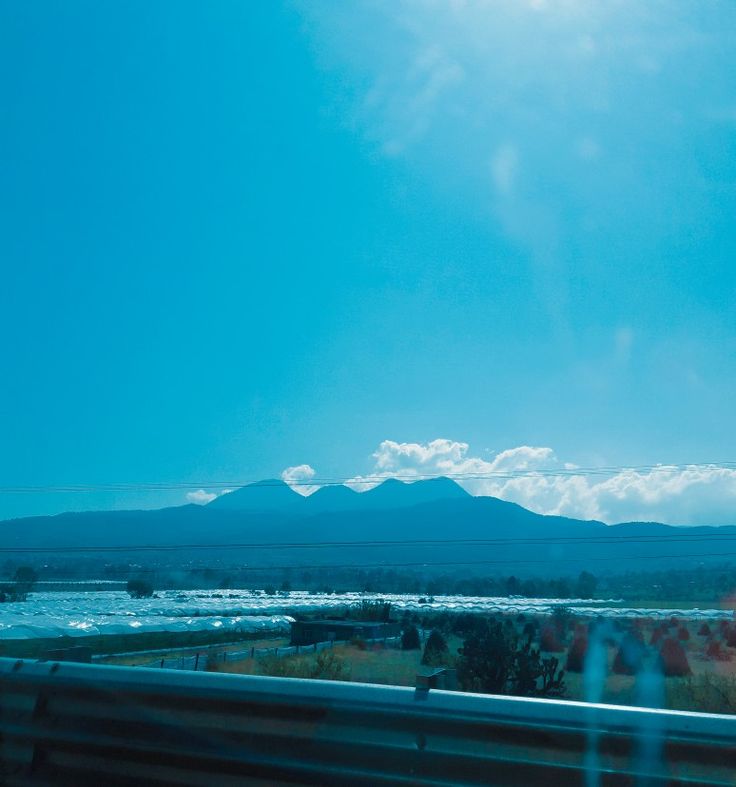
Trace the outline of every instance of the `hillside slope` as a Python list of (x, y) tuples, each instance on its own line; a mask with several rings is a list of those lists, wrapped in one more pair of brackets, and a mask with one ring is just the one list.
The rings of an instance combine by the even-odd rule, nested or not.
[(448, 478), (405, 484), (392, 480), (360, 495), (344, 487), (327, 487), (307, 499), (280, 482), (263, 482), (226, 495), (203, 507), (192, 505), (154, 510), (66, 513), (55, 516), (24, 518), (0, 522), (0, 547), (16, 560), (24, 549), (65, 550), (117, 550), (122, 560), (129, 547), (146, 546), (152, 549), (135, 551), (136, 562), (160, 561), (167, 551), (175, 550), (177, 560), (201, 559), (205, 545), (209, 556), (256, 565), (387, 564), (414, 567), (430, 564), (439, 571), (464, 566), (490, 571), (550, 573), (588, 568), (594, 571), (655, 568), (686, 562), (688, 566), (732, 561), (736, 550), (736, 527), (674, 527), (657, 523), (627, 523), (610, 527), (601, 522), (540, 515), (515, 504), (490, 497), (472, 497)]

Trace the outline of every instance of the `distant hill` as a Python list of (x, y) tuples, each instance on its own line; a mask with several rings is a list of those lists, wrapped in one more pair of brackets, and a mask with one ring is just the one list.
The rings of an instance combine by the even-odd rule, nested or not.
[[(449, 478), (439, 478), (407, 484), (392, 478), (361, 494), (343, 486), (327, 486), (305, 498), (279, 480), (262, 481), (223, 495), (206, 506), (189, 505), (156, 510), (66, 513), (60, 515), (0, 521), (0, 547), (20, 551), (4, 555), (17, 561), (26, 549), (117, 549), (115, 560), (131, 559), (125, 548), (144, 545), (153, 549), (134, 552), (136, 563), (171, 561), (201, 560), (205, 544), (209, 557), (252, 565), (384, 565), (496, 573), (559, 574), (584, 568), (598, 572), (670, 567), (684, 562), (689, 567), (733, 561), (729, 540), (736, 540), (736, 527), (675, 527), (657, 523), (630, 523), (608, 526), (601, 522), (540, 515), (515, 504), (490, 497), (472, 497)], [(471, 540), (496, 543), (462, 543)], [(418, 544), (432, 539), (436, 544)]]
[(441, 500), (466, 499), (472, 497), (450, 478), (440, 477), (412, 483), (405, 482), (391, 478), (364, 492), (359, 493), (346, 486), (340, 484), (324, 486), (309, 496), (300, 495), (283, 481), (272, 479), (257, 482), (218, 497), (208, 504), (209, 508), (253, 513), (268, 511), (302, 515), (329, 512), (380, 510), (408, 507)]
[(247, 485), (231, 492), (219, 496), (208, 504), (210, 510), (246, 511), (251, 512), (288, 511), (303, 502), (304, 498), (283, 481), (278, 479), (269, 479)]

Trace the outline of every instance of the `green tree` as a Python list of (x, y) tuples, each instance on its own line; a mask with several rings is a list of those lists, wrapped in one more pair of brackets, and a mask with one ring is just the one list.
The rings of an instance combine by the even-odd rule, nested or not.
[(438, 630), (434, 629), (430, 634), (425, 644), (422, 659), (422, 664), (430, 666), (437, 666), (447, 663), (449, 656), (449, 650), (444, 637)]
[(584, 570), (580, 574), (577, 580), (575, 592), (579, 598), (592, 598), (596, 590), (598, 582), (597, 578), (591, 573)]
[(401, 650), (416, 650), (420, 649), (421, 645), (419, 633), (417, 627), (413, 625), (410, 625), (402, 631), (401, 646)]
[(356, 620), (370, 622), (389, 622), (393, 605), (389, 602), (366, 600), (362, 600), (360, 603), (351, 605), (348, 611), (349, 617)]
[(141, 579), (129, 579), (126, 589), (131, 598), (139, 599), (151, 597), (153, 594), (153, 587), (148, 581)]
[(513, 576), (509, 576), (506, 582), (506, 589), (508, 595), (519, 595), (522, 586), (520, 581), (517, 577)]
[(564, 692), (564, 672), (558, 669), (559, 660), (553, 657), (542, 658), (539, 650), (532, 647), (531, 640), (522, 642), (514, 630), (495, 620), (489, 620), (484, 627), (470, 634), (463, 643), (457, 665), (459, 683), (464, 691), (525, 696), (561, 696)]
[(11, 601), (25, 601), (37, 582), (38, 577), (36, 572), (31, 566), (19, 566), (15, 571), (11, 585), (5, 589), (7, 599)]

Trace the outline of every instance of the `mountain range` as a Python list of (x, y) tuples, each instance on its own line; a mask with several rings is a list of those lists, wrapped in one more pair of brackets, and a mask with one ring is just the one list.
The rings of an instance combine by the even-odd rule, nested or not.
[(152, 510), (70, 512), (54, 516), (30, 517), (0, 522), (0, 548), (6, 551), (47, 550), (49, 554), (65, 550), (115, 550), (130, 557), (133, 547), (151, 547), (134, 553), (137, 562), (161, 561), (164, 550), (176, 549), (176, 559), (183, 561), (201, 558), (205, 546), (209, 555), (253, 566), (302, 565), (383, 565), (507, 573), (560, 574), (585, 568), (599, 572), (732, 562), (736, 554), (730, 545), (736, 541), (736, 526), (677, 527), (658, 523), (632, 522), (606, 526), (604, 522), (540, 515), (515, 504), (490, 497), (473, 497), (449, 478), (436, 478), (407, 484), (392, 478), (361, 494), (343, 485), (324, 486), (310, 496), (302, 496), (281, 480), (264, 480), (219, 496), (206, 506), (188, 505)]

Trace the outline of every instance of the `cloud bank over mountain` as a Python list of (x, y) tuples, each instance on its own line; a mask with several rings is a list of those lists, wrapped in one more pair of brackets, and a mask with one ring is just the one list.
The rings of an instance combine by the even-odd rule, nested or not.
[(281, 479), (291, 486), (294, 490), (303, 495), (309, 495), (316, 491), (319, 487), (318, 485), (311, 485), (306, 483), (314, 477), (316, 472), (309, 464), (302, 464), (296, 466), (286, 467), (281, 474)]
[[(642, 470), (634, 468), (594, 474), (561, 460), (550, 447), (520, 446), (502, 451), (487, 459), (469, 453), (469, 444), (448, 439), (436, 439), (425, 443), (383, 441), (373, 455), (374, 465), (372, 472), (351, 478), (346, 484), (359, 491), (375, 486), (383, 478), (397, 477), (407, 480), (446, 475), (453, 478), (473, 495), (492, 496), (519, 504), (537, 513), (598, 520), (610, 523), (626, 521), (659, 521), (677, 524), (729, 524), (736, 520), (736, 470), (715, 466), (683, 466), (663, 465)], [(282, 476), (285, 481), (319, 478), (312, 467), (303, 465), (287, 469)], [(296, 486), (297, 490), (304, 493), (304, 486)]]
[(197, 490), (186, 493), (186, 498), (189, 503), (204, 505), (210, 502), (216, 498), (217, 494), (212, 492), (208, 492), (202, 488)]

